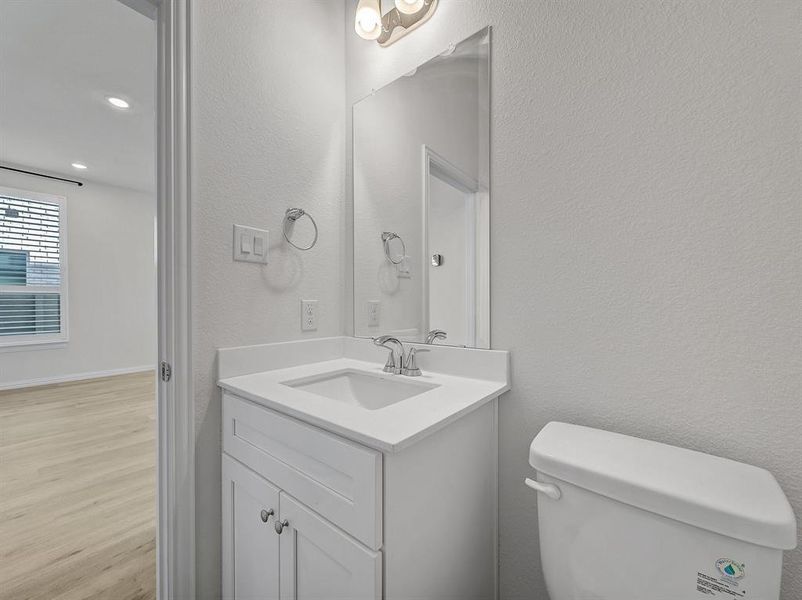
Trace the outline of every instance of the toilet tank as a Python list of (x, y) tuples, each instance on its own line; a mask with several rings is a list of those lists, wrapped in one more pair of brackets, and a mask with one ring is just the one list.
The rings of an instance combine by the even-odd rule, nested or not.
[(783, 551), (796, 547), (796, 521), (792, 510), (776, 479), (766, 470), (718, 457), (641, 439), (575, 425), (553, 422), (544, 427), (530, 445), (530, 463), (537, 471), (537, 480), (527, 483), (538, 491), (538, 518), (542, 568), (551, 600), (779, 600)]

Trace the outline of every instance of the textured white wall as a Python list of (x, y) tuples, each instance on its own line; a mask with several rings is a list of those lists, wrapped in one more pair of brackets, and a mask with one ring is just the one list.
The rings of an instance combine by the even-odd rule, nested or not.
[(0, 186), (67, 197), (67, 213), (69, 341), (65, 347), (22, 351), (15, 350), (0, 352), (0, 387), (36, 380), (56, 379), (107, 371), (156, 366), (156, 272), (154, 239), (156, 205), (154, 196), (123, 188), (87, 182), (83, 188), (0, 170)]
[[(196, 406), (197, 564), (198, 598), (220, 598), (220, 395), (213, 378), (215, 348), (341, 333), (341, 307), (344, 138), (345, 133), (344, 10), (342, 3), (310, 0), (199, 0), (192, 2), (192, 118), (193, 188), (192, 192), (193, 278), (193, 359)], [(236, 223), (270, 229), (270, 264), (266, 266), (232, 262), (232, 225)], [(321, 236), (315, 249), (302, 253), (288, 247), (280, 234), (284, 209), (296, 206), (306, 209), (316, 218)], [(300, 298), (319, 300), (319, 326), (317, 332), (300, 334)]]
[[(501, 400), (501, 586), (504, 600), (545, 598), (537, 544), (535, 495), (523, 487), (530, 438), (549, 420), (562, 420), (623, 432), (733, 458), (772, 470), (802, 517), (802, 409), (802, 205), (800, 201), (800, 4), (796, 0), (580, 1), (443, 1), (431, 22), (387, 50), (346, 34), (349, 104), (486, 25), (493, 25), (492, 120), (492, 345), (512, 351), (513, 390)], [(802, 550), (787, 553), (783, 600), (802, 598)], [(344, 0), (351, 24), (355, 2)]]

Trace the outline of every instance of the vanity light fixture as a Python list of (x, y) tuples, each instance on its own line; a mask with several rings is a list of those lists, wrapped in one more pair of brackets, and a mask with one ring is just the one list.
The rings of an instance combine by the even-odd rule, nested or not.
[(78, 170), (86, 170), (88, 166), (84, 164), (79, 162), (74, 162), (70, 165), (74, 168)]
[(111, 96), (106, 98), (107, 102), (117, 109), (126, 110), (130, 108), (130, 103), (122, 98)]
[(383, 47), (387, 47), (420, 26), (431, 18), (440, 0), (394, 0), (394, 8), (383, 14), (380, 0), (359, 0), (355, 16), (355, 30), (360, 37), (369, 40), (375, 40)]

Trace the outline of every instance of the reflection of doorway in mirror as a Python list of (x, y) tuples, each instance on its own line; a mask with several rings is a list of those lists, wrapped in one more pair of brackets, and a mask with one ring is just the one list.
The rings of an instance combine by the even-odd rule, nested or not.
[(425, 232), (425, 254), (424, 331), (439, 329), (447, 332), (446, 344), (473, 347), (487, 347), (489, 340), (488, 298), (481, 292), (486, 285), (489, 268), (488, 223), (489, 214), (487, 193), (480, 184), (428, 148), (424, 148)]
[(429, 252), (430, 256), (429, 273), (429, 329), (440, 329), (446, 331), (448, 344), (473, 346), (475, 342), (475, 292), (473, 267), (475, 250), (474, 237), (475, 226), (474, 193), (462, 190), (432, 174), (429, 183)]

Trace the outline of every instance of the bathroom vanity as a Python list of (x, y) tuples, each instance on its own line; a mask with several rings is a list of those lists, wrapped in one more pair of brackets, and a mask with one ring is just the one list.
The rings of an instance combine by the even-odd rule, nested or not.
[(385, 352), (365, 339), (341, 337), (219, 350), (219, 385), (222, 389), (222, 428), (223, 596), (227, 598), (327, 598), (334, 599), (453, 598), (487, 600), (496, 594), (497, 448), (497, 397), (509, 388), (507, 352), (434, 346), (418, 359), (423, 375), (414, 377), (383, 373)]
[(490, 600), (497, 594), (497, 398), (509, 388), (508, 354), (490, 349), (489, 27), (484, 29), (353, 105), (354, 211), (353, 336), (219, 350), (218, 378), (222, 393), (223, 597), (233, 599), (399, 600), (422, 599)]

